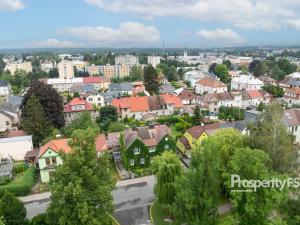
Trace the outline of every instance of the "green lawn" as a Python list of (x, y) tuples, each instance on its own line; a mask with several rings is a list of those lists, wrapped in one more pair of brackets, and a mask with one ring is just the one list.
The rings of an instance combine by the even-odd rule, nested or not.
[(183, 135), (182, 132), (177, 131), (174, 125), (172, 125), (170, 126), (171, 132), (171, 137), (175, 140), (179, 137)]
[(154, 203), (152, 207), (151, 208), (151, 213), (154, 225), (171, 225), (169, 224), (175, 225), (179, 225), (175, 222), (167, 222), (163, 220), (170, 218), (170, 215), (167, 210), (163, 209), (158, 203)]
[(12, 192), (13, 193), (17, 196), (23, 196), (27, 195), (31, 192), (31, 188), (32, 188), (35, 182), (35, 167), (30, 167), (24, 172), (17, 174), (11, 182), (5, 185), (1, 185), (0, 188), (0, 194), (6, 191)]

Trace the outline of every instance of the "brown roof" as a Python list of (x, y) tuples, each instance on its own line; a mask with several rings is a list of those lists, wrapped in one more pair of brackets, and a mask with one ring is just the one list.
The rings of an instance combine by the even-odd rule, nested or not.
[(214, 102), (216, 102), (224, 100), (232, 100), (234, 99), (234, 95), (232, 93), (226, 92), (222, 92), (224, 93), (211, 93), (204, 95), (200, 97), (201, 101), (205, 103)]
[(148, 99), (149, 106), (150, 110), (158, 110), (164, 108), (166, 103), (163, 97), (159, 95), (160, 96), (149, 96)]
[(182, 143), (186, 149), (191, 149), (191, 147), (189, 143), (189, 142), (186, 137), (182, 136), (184, 137), (179, 138), (178, 141)]
[(284, 123), (285, 123), (289, 126), (295, 126), (300, 125), (300, 109), (299, 109), (291, 108), (293, 109), (288, 109), (284, 111), (283, 115), (283, 119)]
[(199, 84), (204, 86), (213, 87), (211, 88), (227, 87), (226, 84), (225, 84), (222, 82), (211, 77), (207, 77), (209, 76), (205, 77), (201, 79), (198, 82), (197, 80), (197, 84)]
[(184, 100), (188, 99), (189, 100), (199, 99), (200, 96), (196, 95), (192, 92), (188, 90), (183, 90), (178, 96), (180, 99)]
[(217, 129), (219, 128), (219, 124), (217, 123), (213, 123), (215, 124), (209, 124), (204, 126), (198, 125), (200, 126), (195, 126), (191, 128), (186, 131), (187, 132), (191, 135), (196, 139), (197, 139), (207, 130)]

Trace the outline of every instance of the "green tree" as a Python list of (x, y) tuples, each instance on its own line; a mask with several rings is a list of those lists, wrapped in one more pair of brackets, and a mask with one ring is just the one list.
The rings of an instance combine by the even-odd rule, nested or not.
[(281, 70), (278, 65), (279, 64), (275, 64), (275, 66), (274, 64), (270, 71), (270, 76), (275, 79), (278, 80), (282, 80), (283, 78), (284, 80), (285, 74), (286, 76), (285, 71)]
[(155, 69), (152, 65), (148, 65), (148, 66), (144, 68), (144, 79), (145, 89), (151, 94), (158, 94), (159, 92), (159, 88), (158, 75)]
[[(47, 118), (52, 124), (55, 128), (60, 128), (64, 126), (64, 120), (63, 109), (64, 111), (62, 98), (56, 91), (56, 90), (49, 85), (43, 83), (39, 81), (34, 81), (27, 92), (24, 96), (21, 108), (22, 109), (24, 108), (27, 102), (31, 97), (33, 94), (37, 97), (39, 101), (42, 106)], [(22, 119), (24, 116), (24, 114), (22, 110)]]
[(95, 146), (95, 138), (97, 134), (93, 129), (89, 128), (86, 130), (77, 130), (73, 132), (71, 144), (72, 152), (67, 155), (62, 156), (64, 163), (58, 167), (50, 184), (52, 193), (50, 206), (48, 210), (48, 219), (51, 220), (51, 224), (66, 225), (106, 225), (111, 223), (111, 219), (109, 215), (113, 212), (113, 205), (111, 192), (114, 186), (114, 182), (110, 169), (108, 158), (103, 156), (97, 159), (97, 156)]
[(66, 127), (62, 129), (63, 134), (68, 137), (70, 137), (75, 130), (80, 129), (86, 130), (88, 128), (92, 128), (98, 132), (99, 132), (99, 127), (96, 122), (92, 120), (90, 113), (86, 112), (79, 114), (81, 115), (70, 122)]
[(117, 121), (118, 119), (117, 111), (116, 107), (109, 105), (107, 106), (101, 107), (99, 111), (99, 115), (100, 119), (99, 117), (100, 122), (102, 122), (108, 119), (109, 120), (112, 122)]
[(199, 106), (197, 105), (196, 105), (193, 112), (193, 125), (199, 125), (201, 121), (202, 117)]
[(225, 65), (226, 65), (228, 70), (231, 70), (232, 68), (232, 64), (230, 60), (226, 60), (222, 63)]
[(44, 212), (44, 214), (40, 214), (32, 218), (31, 222), (30, 220), (30, 225), (48, 225), (47, 220), (47, 216)]
[[(223, 175), (226, 181), (225, 183), (228, 190), (253, 190), (253, 192), (230, 192), (230, 199), (234, 206), (235, 211), (241, 225), (246, 225), (267, 224), (269, 220), (268, 219), (271, 210), (278, 208), (282, 204), (288, 200), (288, 191), (286, 187), (282, 191), (278, 188), (265, 188), (261, 187), (255, 190), (244, 187), (239, 187), (236, 183), (231, 183), (233, 179), (232, 175), (239, 176), (241, 180), (270, 180), (274, 178), (282, 179), (285, 177), (274, 174), (271, 169), (271, 161), (268, 154), (260, 150), (245, 148), (240, 148), (235, 151), (228, 164), (227, 170)], [(238, 181), (238, 178), (234, 179)]]
[(59, 73), (57, 68), (52, 68), (54, 69), (50, 69), (49, 72), (49, 78), (58, 78), (59, 77)]
[(174, 201), (174, 197), (176, 192), (175, 186), (175, 182), (176, 178), (181, 176), (182, 168), (180, 160), (176, 154), (172, 151), (165, 151), (159, 156), (155, 156), (151, 165), (152, 168), (156, 176), (157, 180), (154, 190), (156, 198), (159, 204), (165, 207), (171, 207)]
[(262, 61), (258, 63), (255, 68), (253, 72), (254, 75), (258, 77), (259, 76), (264, 75), (268, 73), (269, 69), (268, 65), (263, 61)]
[(143, 79), (143, 70), (141, 66), (134, 65), (131, 70), (130, 73), (130, 77), (132, 81), (142, 81)]
[(215, 73), (215, 70), (218, 64), (216, 63), (212, 63), (209, 67), (209, 72), (211, 73)]
[(229, 82), (229, 76), (227, 66), (223, 64), (218, 64), (220, 65), (217, 65), (214, 71), (215, 75), (219, 78), (220, 78), (220, 80), (226, 84)]
[(23, 111), (23, 117), (21, 125), (26, 133), (33, 135), (33, 142), (34, 146), (38, 146), (41, 142), (43, 140), (50, 134), (51, 134), (53, 129), (51, 124), (52, 123), (48, 122), (47, 118), (39, 101), (35, 95), (32, 95), (30, 99), (27, 102)]
[(179, 79), (183, 80), (184, 78), (184, 71), (181, 67), (178, 71), (178, 73)]
[(174, 215), (176, 215), (176, 220), (179, 224), (200, 225), (212, 225), (216, 224), (217, 216), (217, 204), (219, 196), (219, 181), (220, 177), (219, 170), (219, 161), (218, 152), (213, 151), (203, 148), (205, 149), (197, 149), (193, 154), (191, 164), (186, 174), (176, 181), (176, 193), (173, 207)]
[(7, 192), (6, 191), (0, 200), (0, 219), (1, 217), (3, 218), (3, 222), (7, 225), (26, 225), (29, 223), (26, 219), (26, 210), (21, 201), (17, 198), (16, 198), (14, 194)]
[(109, 132), (120, 132), (124, 130), (125, 130), (126, 127), (124, 123), (116, 121), (116, 122), (111, 123), (109, 126)]
[(260, 118), (253, 124), (249, 125), (250, 133), (250, 143), (253, 148), (257, 148), (267, 152), (272, 160), (273, 164), (273, 169), (280, 172), (290, 171), (295, 162), (295, 160), (297, 157), (297, 152), (293, 144), (293, 138), (291, 134), (289, 134), (285, 126), (282, 121), (283, 110), (281, 106), (277, 103), (273, 103), (265, 107), (265, 111), (262, 113)]
[(281, 70), (285, 72), (285, 74), (290, 74), (296, 71), (297, 69), (297, 65), (295, 64), (290, 63), (290, 61), (286, 59), (279, 59), (277, 63), (280, 69)]
[(253, 73), (256, 67), (260, 62), (260, 60), (254, 60), (250, 62), (248, 69), (250, 73)]

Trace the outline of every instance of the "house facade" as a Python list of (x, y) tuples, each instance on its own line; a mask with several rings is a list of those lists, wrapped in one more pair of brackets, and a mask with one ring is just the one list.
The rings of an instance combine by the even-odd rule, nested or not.
[(207, 77), (209, 76), (205, 77), (196, 82), (196, 88), (195, 86), (196, 93), (200, 94), (215, 93), (220, 93), (227, 92), (227, 85), (222, 82), (211, 77)]
[(101, 94), (97, 92), (93, 92), (95, 93), (91, 93), (84, 96), (84, 99), (89, 103), (93, 104), (94, 106), (101, 107), (105, 106), (105, 100), (102, 94)]
[(300, 88), (294, 87), (292, 88), (287, 88), (285, 91), (283, 99), (287, 104), (290, 107), (294, 105), (299, 105), (300, 103)]
[(66, 104), (64, 106), (64, 115), (66, 123), (70, 123), (73, 119), (77, 118), (81, 113), (86, 112), (90, 113), (91, 117), (95, 120), (98, 115), (97, 111), (95, 108), (92, 103), (87, 102), (87, 101), (80, 97), (75, 97)]
[(262, 81), (255, 77), (251, 75), (239, 75), (231, 80), (231, 89), (234, 90), (240, 91), (241, 90), (261, 90), (264, 85), (263, 81)]
[(295, 137), (295, 143), (299, 144), (300, 142), (300, 109), (294, 108), (290, 109), (284, 110), (283, 115), (283, 122), (286, 126), (288, 131)]
[(176, 145), (174, 141), (170, 136), (171, 131), (167, 126), (163, 125), (157, 125), (153, 126), (145, 127), (140, 127), (132, 129), (129, 129), (124, 132), (124, 139), (125, 149), (121, 150), (122, 154), (122, 160), (126, 168), (132, 171), (139, 168), (147, 168), (150, 164), (151, 161), (154, 156), (159, 155), (166, 150), (170, 150), (175, 151)]
[(1, 109), (0, 107), (0, 132), (3, 132), (12, 130), (16, 130), (19, 123), (19, 118), (17, 113), (11, 112), (7, 110)]

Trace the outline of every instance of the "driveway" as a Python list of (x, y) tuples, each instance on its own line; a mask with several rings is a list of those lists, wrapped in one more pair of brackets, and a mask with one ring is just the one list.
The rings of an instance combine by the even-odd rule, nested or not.
[[(115, 211), (114, 214), (115, 218), (119, 221), (121, 225), (139, 225), (146, 224), (150, 219), (149, 210), (151, 203), (154, 199), (153, 186), (154, 188), (154, 175), (145, 177), (121, 181), (117, 183), (116, 188), (112, 193), (114, 198)], [(41, 194), (33, 195), (20, 198), (24, 205), (27, 211), (27, 218), (31, 219), (32, 218), (37, 215), (46, 212), (47, 207), (50, 202), (50, 193), (46, 192)]]

